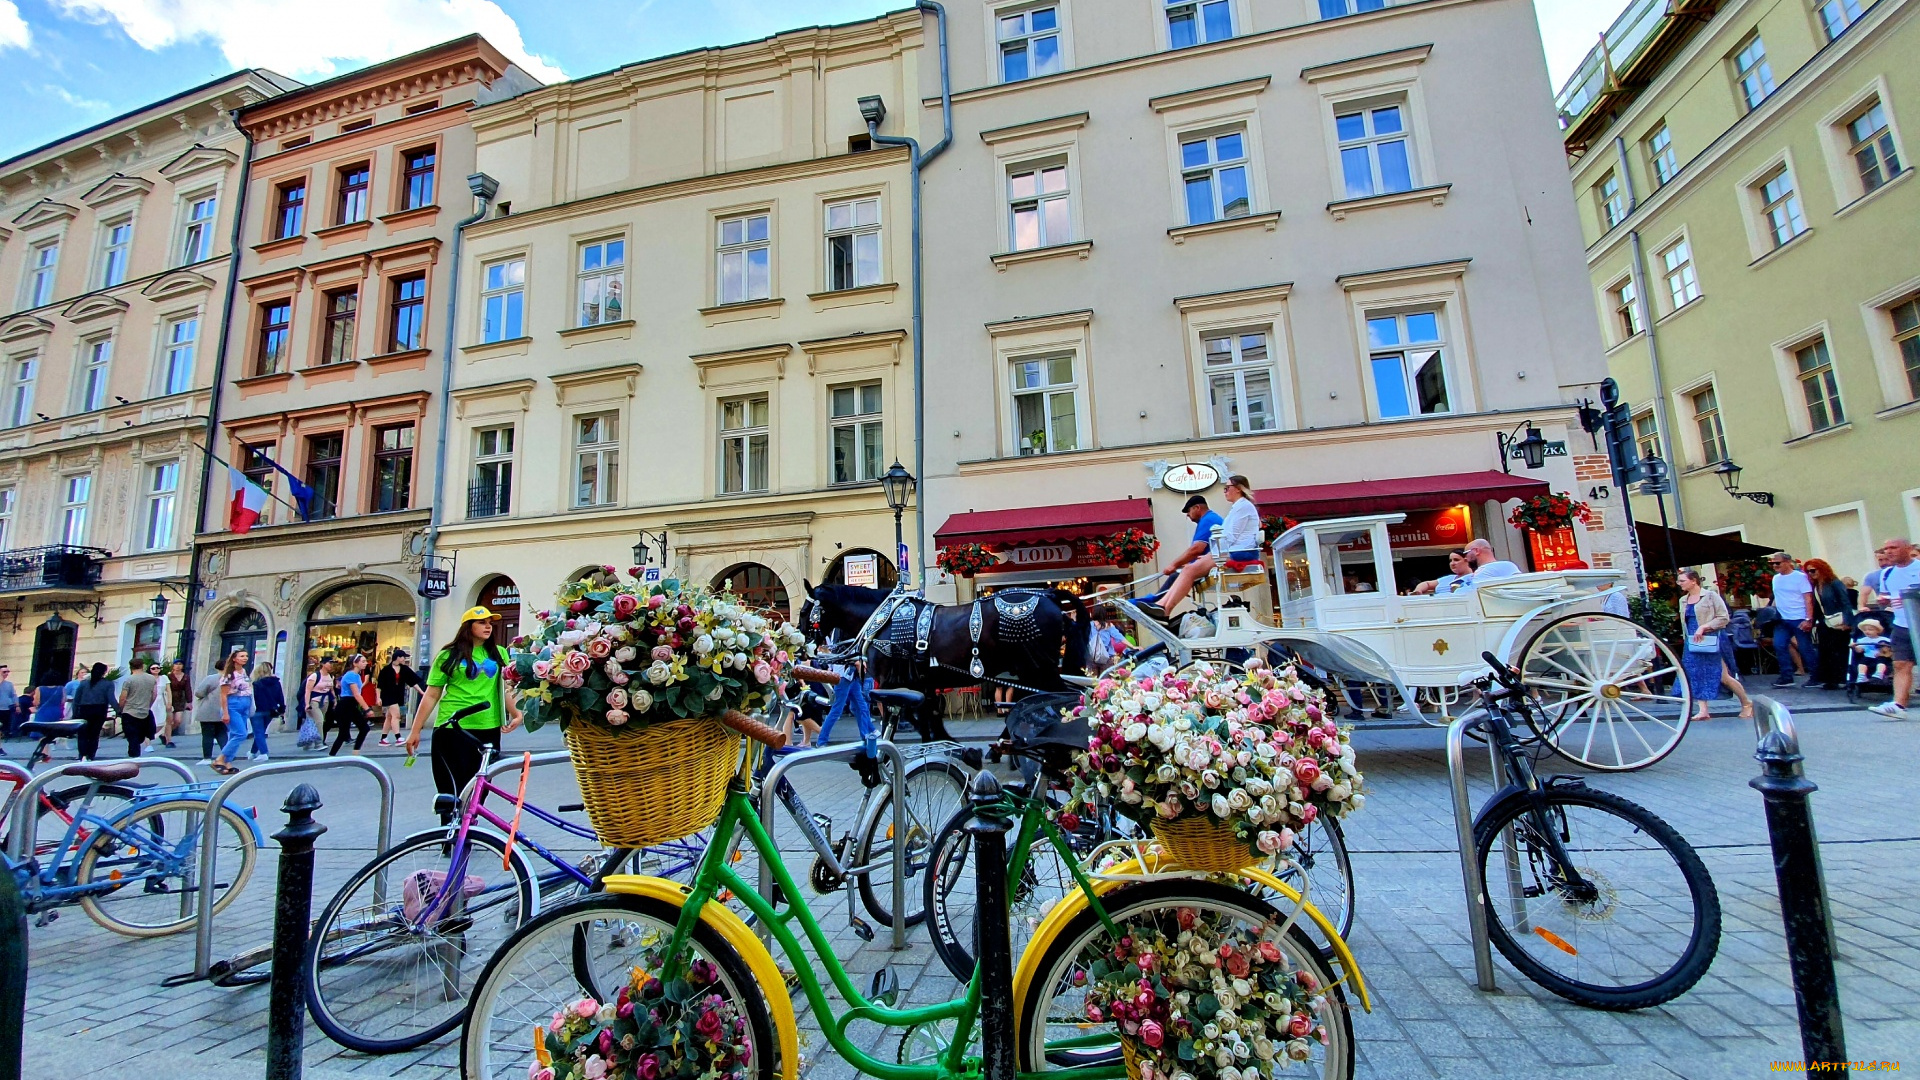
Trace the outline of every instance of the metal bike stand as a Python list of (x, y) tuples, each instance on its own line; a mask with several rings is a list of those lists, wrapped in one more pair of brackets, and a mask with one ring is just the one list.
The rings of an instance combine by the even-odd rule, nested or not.
[[(25, 813), (26, 809), (36, 805), (39, 792), (53, 782), (62, 778), (83, 780), (87, 778), (70, 776), (63, 767), (48, 769), (34, 776), (17, 794), (9, 826), (8, 855), (15, 860), (25, 859), (36, 847), (38, 815)], [(189, 785), (196, 783), (196, 778), (190, 767), (173, 759), (155, 756), (151, 757), (117, 759), (84, 763), (103, 767), (131, 763), (137, 764), (144, 770), (150, 767), (162, 768), (177, 774)]]
[(247, 783), (263, 777), (336, 768), (356, 768), (372, 774), (380, 787), (381, 805), (375, 851), (384, 852), (390, 845), (394, 795), (393, 781), (381, 766), (364, 757), (329, 757), (269, 763), (245, 770), (222, 783), (209, 798), (201, 841), (194, 978), (207, 979), (211, 966), (214, 879), (216, 874), (218, 813), (232, 794)]
[[(490, 782), (500, 775), (517, 770), (522, 766), (522, 757), (505, 757), (487, 766), (479, 776)], [(532, 755), (530, 766), (535, 767), (571, 761), (570, 753), (565, 750), (536, 753)], [(463, 806), (466, 794), (464, 791), (459, 795)]]
[[(877, 750), (881, 759), (891, 763), (893, 826), (892, 860), (894, 864), (892, 950), (906, 949), (905, 898), (905, 850), (908, 833), (904, 825), (901, 808), (905, 800), (905, 758), (890, 740), (877, 740)], [(776, 794), (778, 785), (788, 771), (799, 765), (833, 761), (848, 761), (865, 750), (862, 741), (844, 746), (821, 748), (784, 756), (775, 763), (760, 784), (759, 817), (771, 844), (774, 834)], [(771, 896), (774, 887), (770, 862), (763, 856), (760, 867), (758, 887), (761, 897)], [(770, 937), (770, 930), (763, 924), (757, 930), (763, 938)], [(801, 903), (801, 897), (788, 897), (790, 903)]]
[(1487, 993), (1497, 990), (1484, 906), (1485, 889), (1475, 857), (1473, 818), (1467, 786), (1464, 756), (1464, 741), (1466, 728), (1478, 720), (1473, 717), (1461, 717), (1453, 720), (1447, 730), (1447, 758), (1462, 878), (1467, 905), (1478, 988)]

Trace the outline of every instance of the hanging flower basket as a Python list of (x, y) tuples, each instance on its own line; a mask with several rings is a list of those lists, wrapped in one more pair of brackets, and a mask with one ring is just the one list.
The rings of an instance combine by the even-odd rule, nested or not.
[(1283, 514), (1274, 514), (1261, 517), (1261, 527), (1266, 540), (1270, 542), (1278, 538), (1289, 529), (1299, 524), (1298, 520)]
[(1771, 574), (1765, 562), (1760, 559), (1745, 559), (1718, 564), (1719, 573), (1715, 583), (1716, 589), (1725, 597), (1729, 598), (1758, 596), (1771, 599)]
[(1511, 525), (1539, 534), (1548, 534), (1570, 527), (1576, 520), (1583, 523), (1591, 519), (1591, 509), (1587, 504), (1561, 494), (1537, 495), (1521, 502), (1509, 516), (1508, 521)]
[(1136, 527), (1131, 527), (1110, 536), (1092, 539), (1089, 544), (1092, 553), (1104, 563), (1124, 568), (1151, 561), (1160, 546), (1156, 537)]
[(969, 578), (997, 564), (999, 559), (982, 544), (970, 543), (951, 546), (940, 550), (936, 556), (936, 566), (958, 577)]

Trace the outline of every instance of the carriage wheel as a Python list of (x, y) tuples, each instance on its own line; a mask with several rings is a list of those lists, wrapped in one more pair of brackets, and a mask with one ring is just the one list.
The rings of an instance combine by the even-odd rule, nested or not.
[(1676, 653), (1644, 626), (1614, 614), (1589, 613), (1566, 615), (1536, 631), (1523, 650), (1518, 661), (1527, 688), (1546, 717), (1541, 734), (1558, 754), (1576, 763), (1604, 771), (1626, 771), (1650, 765), (1670, 753), (1681, 740), (1692, 713), (1692, 694)]

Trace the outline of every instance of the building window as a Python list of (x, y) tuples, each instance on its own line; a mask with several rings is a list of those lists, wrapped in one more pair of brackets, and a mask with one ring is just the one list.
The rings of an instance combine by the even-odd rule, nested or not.
[(1225, 39), (1233, 36), (1229, 0), (1174, 0), (1166, 5), (1170, 46), (1177, 49)]
[(192, 386), (197, 347), (198, 317), (173, 320), (169, 325), (165, 347), (161, 390), (162, 394), (176, 394), (188, 391)]
[(278, 186), (277, 193), (274, 240), (299, 236), (303, 230), (306, 181), (302, 179)]
[(1633, 428), (1635, 441), (1640, 458), (1644, 460), (1662, 457), (1656, 421), (1652, 410), (1633, 415)]
[(61, 543), (72, 546), (84, 545), (87, 537), (88, 511), (92, 477), (90, 473), (64, 477), (62, 488), (63, 505), (62, 510)]
[(485, 264), (483, 270), (481, 343), (492, 343), (520, 338), (524, 332), (524, 303), (525, 259), (517, 258)]
[(76, 411), (88, 412), (104, 408), (107, 397), (113, 343), (111, 338), (104, 338), (87, 343), (85, 364), (80, 381), (80, 395)]
[(1331, 19), (1359, 13), (1383, 9), (1386, 5), (1386, 0), (1318, 0), (1321, 19)]
[(133, 226), (130, 220), (123, 220), (105, 225), (102, 238), (99, 287), (106, 288), (123, 283), (127, 277)]
[(1415, 185), (1405, 122), (1405, 105), (1392, 104), (1336, 115), (1335, 122), (1347, 198), (1358, 198), (1410, 190)]
[(339, 175), (339, 191), (336, 224), (343, 225), (367, 221), (368, 213), (371, 169), (369, 164), (361, 163), (341, 168)]
[(879, 381), (854, 385), (833, 387), (830, 391), (830, 416), (832, 456), (832, 483), (847, 484), (877, 480), (884, 470), (882, 463), (882, 385)]
[(403, 185), (404, 196), (403, 211), (433, 205), (435, 193), (434, 188), (436, 153), (432, 147), (407, 152), (404, 156)]
[(1714, 465), (1728, 458), (1727, 447), (1715, 390), (1709, 386), (1689, 393), (1688, 397), (1700, 443), (1703, 465)]
[(410, 423), (375, 428), (374, 512), (385, 512), (409, 509), (414, 458), (415, 426)]
[(612, 505), (616, 498), (619, 461), (618, 440), (616, 430), (618, 413), (607, 413), (579, 417), (575, 419), (574, 508), (582, 508)]
[(1668, 126), (1663, 122), (1646, 140), (1646, 148), (1654, 183), (1656, 188), (1663, 186), (1674, 178), (1679, 169)]
[(1862, 182), (1862, 194), (1872, 192), (1899, 174), (1902, 168), (1882, 103), (1877, 101), (1845, 125), (1850, 141), (1850, 151)]
[(1823, 337), (1794, 350), (1797, 378), (1800, 384), (1806, 406), (1811, 431), (1816, 432), (1844, 423), (1845, 418), (1827, 343)]
[(1613, 173), (1608, 173), (1594, 188), (1595, 199), (1605, 228), (1609, 229), (1619, 224), (1626, 217), (1626, 205), (1618, 177)]
[(997, 24), (1002, 82), (1012, 82), (1055, 73), (1061, 70), (1063, 62), (1061, 50), (1057, 7), (1047, 6), (999, 16)]
[(1182, 171), (1186, 197), (1188, 225), (1246, 216), (1251, 212), (1247, 169), (1246, 134), (1235, 131), (1181, 142)]
[(174, 523), (176, 500), (179, 486), (180, 464), (176, 461), (155, 464), (150, 467), (141, 531), (142, 551), (166, 551), (174, 546)]
[(1665, 280), (1669, 290), (1672, 307), (1676, 310), (1698, 298), (1700, 293), (1688, 241), (1680, 240), (1659, 254), (1663, 266)]
[(1622, 342), (1641, 333), (1643, 328), (1635, 283), (1629, 278), (1620, 282), (1617, 286), (1609, 291), (1609, 299), (1615, 315), (1615, 326)]
[(355, 360), (356, 347), (358, 287), (333, 291), (325, 294), (325, 334), (323, 346), (322, 364), (332, 364)]
[(1372, 377), (1382, 419), (1447, 413), (1450, 409), (1443, 341), (1438, 312), (1432, 311), (1368, 317), (1367, 321)]
[(825, 211), (828, 289), (834, 291), (878, 284), (881, 279), (880, 199), (873, 197), (828, 204)]
[(623, 321), (624, 251), (624, 237), (581, 244), (578, 276), (579, 326), (588, 326)]
[(1894, 330), (1894, 341), (1899, 351), (1911, 399), (1920, 399), (1920, 296), (1907, 299), (1890, 310)]
[(1026, 456), (1079, 449), (1074, 358), (1070, 356), (1015, 360), (1011, 367), (1015, 441), (1020, 455)]
[(768, 489), (769, 403), (766, 394), (720, 401), (721, 494), (764, 492)]
[(33, 419), (33, 396), (38, 364), (37, 357), (24, 357), (13, 360), (9, 365), (7, 394), (5, 402), (7, 423), (10, 427), (24, 426)]
[(1064, 163), (1027, 168), (1010, 174), (1008, 184), (1010, 204), (1012, 248), (1017, 251), (1034, 249), (1066, 243), (1072, 239), (1072, 231), (1067, 172)]
[(1775, 91), (1775, 82), (1762, 40), (1757, 34), (1748, 38), (1732, 59), (1741, 97), (1748, 111), (1756, 108)]
[(313, 492), (308, 512), (308, 520), (326, 520), (337, 516), (343, 458), (344, 437), (340, 432), (309, 437), (307, 444), (306, 482)]
[(1277, 430), (1278, 421), (1273, 384), (1274, 378), (1266, 332), (1252, 332), (1208, 337), (1203, 341), (1213, 434), (1223, 435)]
[(1862, 15), (1862, 7), (1859, 0), (1825, 0), (1818, 5), (1818, 14), (1821, 27), (1825, 36), (1828, 41), (1836, 39), (1842, 32)]
[(24, 307), (33, 308), (47, 304), (53, 301), (59, 249), (58, 241), (50, 241), (31, 248)]
[(14, 488), (0, 488), (0, 551), (11, 550), (14, 546), (12, 528), (16, 494)]
[(181, 246), (181, 261), (183, 265), (195, 263), (212, 257), (214, 221), (217, 208), (217, 199), (212, 194), (191, 199), (188, 205)]
[(763, 213), (725, 219), (718, 222), (718, 287), (719, 303), (726, 304), (766, 299), (771, 296), (770, 273), (770, 216)]
[(1784, 166), (1759, 188), (1763, 216), (1774, 248), (1778, 248), (1808, 230), (1790, 170)]
[[(243, 475), (253, 484), (271, 495), (275, 488), (277, 474), (270, 460), (270, 454), (275, 447), (271, 444), (242, 445), (241, 452), (236, 460), (240, 462)], [(266, 512), (270, 513), (272, 508), (270, 504)]]
[(417, 273), (394, 279), (392, 284), (390, 352), (399, 352), (423, 348), (426, 281), (425, 274)]
[(276, 374), (284, 369), (290, 332), (291, 300), (276, 300), (261, 305), (261, 326), (254, 374), (260, 376)]
[(511, 500), (515, 427), (509, 425), (478, 429), (475, 433), (475, 452), (473, 478), (468, 497), (468, 517), (487, 517), (503, 515), (509, 512)]

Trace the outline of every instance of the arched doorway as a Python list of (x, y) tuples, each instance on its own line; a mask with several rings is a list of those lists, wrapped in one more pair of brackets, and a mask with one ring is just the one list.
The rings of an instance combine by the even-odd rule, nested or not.
[(261, 659), (267, 635), (267, 624), (263, 614), (250, 608), (243, 608), (232, 613), (222, 624), (219, 650), (213, 661), (216, 666), (224, 665), (226, 658), (238, 650), (246, 650), (254, 661)]
[(843, 552), (831, 563), (823, 580), (824, 584), (850, 584), (891, 591), (897, 580), (897, 572), (892, 562), (884, 554), (868, 549), (852, 549)]
[(724, 571), (713, 579), (712, 588), (730, 591), (752, 607), (776, 611), (784, 618), (791, 618), (788, 591), (776, 573), (766, 566), (755, 563), (741, 563)]
[(138, 620), (132, 625), (132, 638), (131, 657), (135, 667), (143, 667), (148, 664), (161, 662), (163, 627), (161, 620), (149, 618)]
[(64, 620), (56, 613), (35, 630), (35, 644), (32, 662), (32, 686), (62, 686), (72, 678), (75, 664), (74, 655), (77, 625)]
[(331, 658), (348, 659), (352, 654), (365, 653), (376, 667), (388, 659), (393, 648), (412, 649), (416, 628), (416, 608), (413, 596), (398, 585), (375, 581), (346, 584), (326, 593), (313, 603), (307, 615), (307, 636), (302, 678), (323, 659)]
[(499, 641), (508, 642), (519, 635), (521, 620), (521, 600), (519, 588), (512, 578), (503, 575), (497, 575), (485, 583), (479, 593), (477, 602), (501, 617)]

